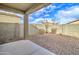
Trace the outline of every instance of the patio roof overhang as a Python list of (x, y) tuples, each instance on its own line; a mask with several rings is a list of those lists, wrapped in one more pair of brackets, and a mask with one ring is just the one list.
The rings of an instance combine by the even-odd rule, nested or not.
[(51, 3), (0, 3), (0, 10), (2, 10), (15, 13), (23, 14), (27, 13), (25, 14), (30, 14), (46, 6), (50, 4)]

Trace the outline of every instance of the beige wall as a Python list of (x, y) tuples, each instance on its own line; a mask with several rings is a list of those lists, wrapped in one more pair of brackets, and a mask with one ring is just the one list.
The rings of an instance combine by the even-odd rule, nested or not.
[(79, 24), (65, 24), (67, 25), (59, 26), (59, 28), (57, 30), (57, 34), (62, 34), (71, 36), (76, 37), (78, 37), (79, 39)]
[(19, 40), (19, 39), (24, 37), (23, 34), (24, 33), (23, 30), (23, 26), (24, 25), (20, 24), (20, 18), (16, 17), (13, 16), (12, 18), (12, 16), (0, 15), (0, 42), (9, 42)]
[(0, 21), (0, 42), (9, 42), (14, 41), (19, 39), (19, 24), (13, 23), (1, 23)]
[[(22, 38), (24, 37), (24, 33), (22, 32), (24, 32), (24, 28), (23, 24), (20, 23), (20, 18), (18, 17), (6, 15), (0, 15), (0, 23), (2, 23), (6, 24), (4, 23), (9, 24), (18, 24), (19, 28), (18, 30), (19, 32), (19, 37)], [(9, 28), (9, 30), (10, 30), (10, 29)]]
[(68, 24), (62, 25), (64, 26), (60, 25), (57, 30), (57, 34), (62, 34), (71, 36), (76, 37), (78, 37), (79, 39), (79, 21), (76, 21)]
[(4, 15), (0, 15), (0, 22), (11, 23), (20, 23), (20, 18), (12, 16)]
[(38, 34), (38, 29), (37, 29), (34, 27), (33, 26), (31, 23), (29, 26), (29, 35), (34, 35)]
[(79, 24), (79, 21), (74, 21), (76, 22), (69, 23), (72, 24)]
[[(32, 23), (31, 25), (30, 23), (29, 28), (29, 35), (34, 35), (39, 34), (39, 29), (43, 29), (45, 32), (45, 25), (41, 24), (35, 24), (36, 26), (35, 28)], [(59, 27), (56, 25), (49, 24), (48, 32), (50, 33), (52, 28), (54, 28), (52, 29)]]
[[(52, 28), (57, 28), (56, 34), (60, 34), (67, 35), (75, 37), (78, 37), (79, 39), (79, 24), (64, 24), (66, 25), (61, 26), (63, 25), (50, 25), (48, 30), (50, 33)], [(38, 31), (38, 29), (35, 29), (31, 24), (29, 27), (29, 34), (33, 34), (31, 35), (35, 34), (39, 34)], [(44, 25), (40, 24), (41, 25), (37, 24), (37, 27), (40, 29), (44, 29), (45, 31), (45, 29)]]
[(24, 37), (24, 24), (19, 24), (20, 27), (19, 32), (19, 37), (23, 39)]

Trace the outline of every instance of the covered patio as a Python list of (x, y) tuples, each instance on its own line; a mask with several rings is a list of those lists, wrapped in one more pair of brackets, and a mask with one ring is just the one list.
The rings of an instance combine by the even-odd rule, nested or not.
[[(0, 55), (52, 55), (55, 54), (42, 47), (34, 43), (28, 39), (29, 35), (28, 33), (29, 29), (28, 24), (29, 26), (28, 21), (28, 15), (46, 6), (50, 4), (36, 3), (37, 4), (31, 3), (18, 3), (20, 4), (14, 3), (1, 3), (0, 6), (0, 11), (1, 9), (0, 15), (2, 16), (2, 20), (0, 21), (1, 23), (0, 22), (1, 26), (0, 27), (2, 27), (1, 31), (2, 31), (0, 35), (2, 38), (0, 38), (0, 45), (1, 43), (0, 48)], [(23, 20), (23, 25), (22, 23), (23, 27), (19, 28), (20, 22), (19, 20), (22, 18)], [(19, 30), (23, 31), (20, 33), (19, 34), (20, 31)], [(7, 24), (7, 28), (6, 26)], [(17, 40), (16, 38), (17, 36)], [(4, 35), (5, 34), (7, 35)]]
[[(54, 54), (61, 55), (78, 55), (79, 53), (79, 32), (78, 34), (79, 30), (79, 19), (76, 23), (76, 21), (67, 23), (68, 24), (64, 24), (52, 23), (46, 21), (46, 23), (42, 22), (44, 23), (41, 25), (37, 23), (38, 24), (33, 24), (29, 25), (29, 15), (41, 9), (42, 8), (47, 6), (51, 4), (49, 3), (0, 3), (0, 11), (1, 9), (0, 16), (0, 20), (1, 18), (0, 25), (1, 23), (0, 28), (0, 32), (1, 30), (0, 34), (1, 38), (0, 36), (0, 52), (1, 52), (0, 54), (7, 54), (20, 55), (24, 54), (22, 55), (56, 55)], [(43, 33), (43, 32), (40, 28), (44, 29), (44, 27), (43, 25), (48, 26), (45, 28), (46, 32)], [(20, 21), (22, 19), (23, 21), (22, 26), (20, 22)], [(34, 33), (33, 35), (29, 35), (29, 31), (30, 33)], [(48, 32), (47, 28), (50, 27), (49, 32)], [(50, 29), (53, 28), (51, 33)], [(50, 26), (47, 25), (51, 24), (50, 25)], [(41, 33), (39, 31), (40, 29)], [(38, 27), (35, 26), (37, 25)]]
[[(19, 39), (27, 39), (29, 35), (28, 35), (28, 32), (29, 32), (29, 23), (28, 22), (29, 19), (28, 19), (29, 14), (30, 14), (46, 6), (50, 5), (48, 3), (2, 3), (0, 4), (0, 10), (1, 10), (0, 15), (6, 15), (6, 16), (11, 16), (11, 18), (10, 19), (13, 17), (16, 17), (14, 20), (6, 20), (7, 22), (10, 23), (10, 22), (13, 23), (13, 21), (14, 21), (14, 23), (16, 23), (16, 26), (15, 27), (17, 27), (15, 29), (17, 28), (17, 30), (15, 30), (15, 32), (16, 34), (12, 34), (15, 35), (15, 37), (18, 36), (18, 41)], [(21, 19), (23, 20), (23, 23), (21, 28), (19, 28), (20, 26), (18, 26), (18, 23), (20, 23)], [(4, 22), (2, 21), (3, 23), (5, 23), (5, 19)], [(20, 31), (22, 32), (20, 33)], [(10, 35), (8, 37), (10, 37)], [(20, 38), (20, 36), (22, 37)], [(8, 31), (8, 29), (7, 30)], [(13, 41), (15, 41), (13, 40)], [(5, 18), (5, 17), (4, 18)], [(2, 18), (3, 19), (3, 18)], [(7, 19), (7, 18), (6, 19)], [(17, 19), (16, 18), (17, 18)], [(15, 19), (16, 19), (16, 20)], [(8, 22), (9, 21), (9, 22)], [(16, 32), (17, 32), (17, 33)], [(8, 33), (7, 34), (8, 34)], [(2, 35), (2, 34), (1, 34)], [(16, 40), (15, 40), (16, 41)]]

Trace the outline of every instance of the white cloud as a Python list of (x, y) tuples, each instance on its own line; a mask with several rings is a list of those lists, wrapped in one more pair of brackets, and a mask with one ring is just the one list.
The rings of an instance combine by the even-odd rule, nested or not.
[(31, 16), (27, 17), (30, 19), (28, 20), (32, 20), (35, 19)]
[(50, 5), (45, 8), (44, 7), (45, 11), (43, 12), (47, 13), (53, 11), (56, 7), (57, 6), (53, 6), (52, 4)]
[[(55, 10), (53, 9), (57, 7), (55, 6), (50, 5), (48, 6), (43, 8), (31, 14), (31, 15), (40, 16), (43, 12), (47, 13), (52, 11), (51, 10)], [(48, 9), (50, 10), (46, 10), (47, 9)]]
[(56, 6), (50, 5), (45, 8), (52, 10), (56, 8)]
[(50, 18), (40, 18), (36, 19), (32, 22), (29, 23), (40, 23), (45, 20), (48, 20), (48, 22), (52, 22), (52, 19)]
[(57, 12), (59, 13), (55, 14), (55, 16), (58, 20), (58, 22), (62, 24), (75, 20), (79, 19), (79, 6), (71, 6), (73, 7), (66, 9), (68, 10), (61, 10)]

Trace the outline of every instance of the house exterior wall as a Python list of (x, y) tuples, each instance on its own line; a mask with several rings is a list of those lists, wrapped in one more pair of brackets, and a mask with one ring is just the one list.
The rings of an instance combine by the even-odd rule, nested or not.
[(4, 15), (0, 15), (0, 22), (9, 23), (20, 23), (20, 18), (12, 16)]
[[(23, 37), (21, 34), (23, 33), (23, 31), (22, 33), (23, 29), (20, 23), (20, 18), (16, 17), (8, 16), (4, 15), (0, 15), (0, 42), (3, 43), (8, 42), (15, 41)], [(22, 28), (22, 29), (21, 30), (21, 28)]]

